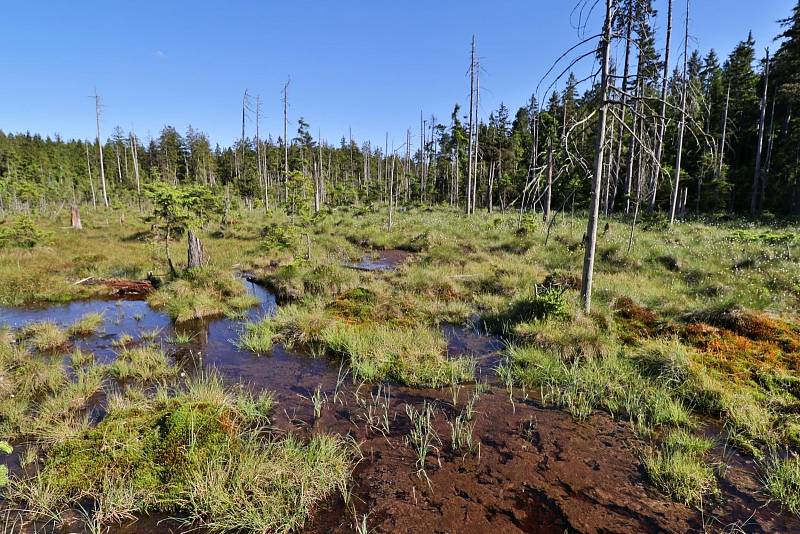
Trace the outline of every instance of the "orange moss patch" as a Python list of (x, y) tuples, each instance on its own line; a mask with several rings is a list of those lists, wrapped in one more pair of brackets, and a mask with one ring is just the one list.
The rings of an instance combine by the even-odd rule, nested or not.
[(752, 371), (759, 368), (768, 369), (780, 368), (796, 371), (800, 369), (800, 327), (762, 314), (736, 310), (727, 310), (705, 317), (706, 322), (695, 321), (687, 324), (683, 330), (683, 335), (689, 343), (701, 350), (701, 358), (704, 364), (739, 378), (747, 379), (752, 375)]
[(661, 328), (661, 323), (657, 315), (650, 310), (641, 306), (628, 297), (619, 297), (614, 303), (614, 316), (618, 323), (623, 326), (623, 330), (620, 334), (620, 338), (627, 343), (635, 342), (637, 339), (650, 337), (658, 333)]

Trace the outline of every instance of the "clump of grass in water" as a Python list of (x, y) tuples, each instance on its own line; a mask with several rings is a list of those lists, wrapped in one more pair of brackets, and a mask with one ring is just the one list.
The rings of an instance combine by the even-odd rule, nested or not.
[(140, 339), (147, 341), (153, 341), (161, 333), (162, 329), (160, 328), (154, 328), (149, 330), (145, 330), (140, 333)]
[(265, 353), (270, 351), (273, 347), (276, 334), (273, 323), (270, 319), (265, 319), (258, 322), (253, 322), (245, 324), (244, 331), (237, 341), (237, 346), (242, 349), (248, 350), (258, 353)]
[(693, 425), (692, 417), (680, 398), (676, 398), (667, 386), (641, 376), (630, 362), (620, 355), (615, 354), (602, 359), (586, 358), (567, 363), (556, 354), (534, 347), (512, 347), (508, 349), (507, 377), (528, 387), (537, 388), (541, 391), (543, 400), (564, 408), (577, 419), (586, 419), (596, 408), (602, 408), (614, 415), (623, 415), (639, 425)]
[(358, 404), (364, 411), (363, 416), (366, 430), (370, 430), (388, 437), (390, 430), (390, 420), (389, 413), (391, 394), (390, 387), (383, 384), (379, 384), (374, 392), (370, 391), (369, 398), (362, 397), (356, 393), (356, 400)]
[(17, 335), (19, 339), (24, 340), (29, 347), (39, 352), (52, 352), (64, 348), (69, 342), (69, 337), (64, 330), (54, 323), (50, 322), (34, 322), (26, 325), (17, 331)]
[(793, 514), (800, 516), (800, 458), (794, 454), (785, 458), (781, 458), (774, 453), (764, 464), (763, 485), (768, 495), (782, 504)]
[(310, 397), (313, 405), (315, 419), (320, 419), (323, 407), (327, 404), (328, 400), (327, 395), (322, 389), (321, 385), (318, 385), (315, 389), (313, 393)]
[(229, 314), (235, 316), (257, 304), (258, 298), (247, 294), (244, 285), (229, 274), (209, 268), (200, 268), (187, 271), (184, 277), (173, 281), (164, 287), (152, 293), (148, 298), (148, 303), (155, 309), (163, 310), (177, 323), (184, 323), (189, 321)]
[(246, 422), (251, 425), (259, 425), (270, 424), (269, 415), (277, 404), (273, 394), (268, 391), (262, 391), (255, 395), (248, 390), (243, 390), (235, 396), (235, 404), (237, 409), (241, 414)]
[[(8, 467), (4, 464), (0, 466), (0, 489), (1, 489), (7, 486), (9, 482), (8, 471)], [(11, 446), (8, 442), (4, 440), (0, 440), (0, 454), (7, 455), (11, 454), (13, 452), (13, 448)]]
[(323, 331), (323, 341), (332, 352), (343, 356), (349, 361), (354, 377), (369, 381), (392, 379), (407, 385), (435, 387), (457, 381), (467, 381), (474, 378), (475, 360), (468, 358), (445, 358), (446, 342), (441, 332), (426, 327), (410, 328), (383, 324), (353, 325), (337, 324)]
[(94, 363), (94, 357), (93, 353), (81, 351), (80, 349), (75, 349), (70, 356), (70, 360), (73, 368), (79, 368), (88, 366)]
[(643, 463), (648, 476), (653, 485), (677, 501), (685, 504), (698, 506), (702, 504), (704, 496), (717, 494), (719, 491), (713, 471), (705, 462), (704, 458), (713, 445), (710, 440), (692, 434), (684, 430), (673, 430), (667, 435), (661, 448), (657, 450), (649, 449), (644, 453)]
[(186, 331), (175, 331), (173, 335), (170, 340), (173, 344), (183, 345), (187, 344), (191, 342), (194, 336), (190, 332)]
[(104, 321), (104, 313), (90, 313), (83, 316), (69, 327), (67, 331), (70, 336), (79, 336), (83, 337), (95, 334)]
[(123, 348), (132, 343), (133, 343), (134, 339), (130, 334), (124, 333), (112, 342), (112, 346), (119, 348)]
[(143, 347), (127, 348), (122, 350), (109, 368), (110, 375), (121, 381), (134, 380), (142, 382), (150, 382), (175, 376), (178, 370), (171, 363), (168, 357), (164, 352), (153, 347)]

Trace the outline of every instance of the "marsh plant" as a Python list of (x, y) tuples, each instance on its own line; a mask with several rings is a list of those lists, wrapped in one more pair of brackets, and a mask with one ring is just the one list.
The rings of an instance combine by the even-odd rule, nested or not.
[(79, 336), (84, 337), (94, 335), (103, 323), (104, 319), (104, 313), (90, 313), (83, 316), (66, 330), (70, 336)]
[(356, 400), (362, 411), (361, 417), (365, 420), (365, 429), (388, 436), (390, 432), (390, 419), (389, 415), (391, 403), (391, 387), (382, 383), (377, 385), (374, 391), (370, 391), (369, 395), (366, 397), (356, 394)]
[(775, 499), (795, 515), (800, 515), (800, 458), (792, 452), (784, 458), (774, 452), (764, 463), (762, 468), (763, 472), (762, 478), (765, 489), (770, 498)]
[(462, 412), (455, 417), (449, 424), (451, 428), (451, 449), (454, 453), (473, 454), (479, 453), (480, 447), (480, 442), (474, 439), (474, 430), (475, 424), (474, 420), (469, 419), (466, 413)]
[(427, 457), (432, 451), (438, 454), (441, 441), (433, 425), (433, 421), (436, 410), (435, 404), (424, 400), (422, 408), (418, 411), (412, 404), (405, 404), (406, 413), (411, 425), (407, 441), (415, 453), (416, 459), (417, 475), (424, 478), (430, 482), (426, 469), (427, 468), (426, 461)]
[(321, 385), (317, 385), (314, 391), (310, 397), (313, 406), (315, 419), (319, 419), (321, 417), (322, 411), (328, 401), (327, 393), (324, 392)]

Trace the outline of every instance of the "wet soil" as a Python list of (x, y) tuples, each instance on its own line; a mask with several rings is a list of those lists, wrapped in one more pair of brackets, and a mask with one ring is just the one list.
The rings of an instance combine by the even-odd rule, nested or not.
[[(100, 334), (76, 341), (78, 347), (98, 353), (100, 361), (112, 361), (116, 351), (111, 342), (125, 332), (140, 340), (142, 331), (160, 329), (156, 340), (172, 351), (177, 362), (190, 370), (215, 368), (232, 382), (241, 382), (256, 390), (272, 390), (279, 404), (272, 420), (275, 433), (290, 432), (305, 436), (324, 431), (349, 436), (361, 452), (353, 473), (352, 497), (348, 505), (338, 496), (319, 508), (306, 528), (307, 532), (352, 532), (364, 516), (371, 532), (692, 532), (721, 531), (735, 524), (747, 532), (800, 532), (800, 521), (762, 499), (753, 461), (737, 455), (726, 456), (731, 466), (721, 474), (722, 500), (707, 504), (704, 512), (671, 502), (648, 487), (636, 452), (643, 446), (626, 424), (599, 413), (584, 422), (575, 422), (567, 413), (544, 407), (535, 398), (518, 391), (510, 395), (493, 374), (500, 342), (457, 326), (443, 325), (450, 355), (471, 354), (477, 358), (482, 392), (475, 406), (473, 437), (481, 444), (472, 454), (451, 450), (451, 424), (470, 401), (476, 386), (436, 389), (412, 389), (394, 385), (355, 384), (338, 362), (290, 352), (279, 346), (264, 356), (240, 351), (234, 344), (243, 324), (226, 318), (187, 326), (193, 338), (189, 344), (178, 346), (169, 344), (174, 332), (168, 318), (150, 309), (142, 300), (78, 302), (44, 309), (0, 309), (0, 322), (16, 327), (31, 321), (48, 320), (67, 326), (88, 312), (103, 312), (105, 320)], [(424, 402), (435, 404), (434, 426), (440, 440), (426, 459), (424, 474), (418, 471), (415, 454), (406, 440), (411, 426), (404, 405), (422, 406)], [(151, 516), (111, 530), (125, 533), (178, 532), (190, 530), (163, 516)], [(263, 301), (249, 313), (248, 320), (276, 311), (272, 294), (250, 282), (247, 287)], [(327, 399), (317, 419), (310, 397), (319, 386)], [(386, 414), (388, 430), (369, 414)], [(75, 522), (62, 532), (82, 531)]]
[(365, 271), (380, 271), (387, 272), (392, 271), (413, 257), (413, 253), (403, 250), (392, 249), (388, 250), (379, 250), (368, 252), (359, 263), (349, 263), (344, 266), (354, 269)]

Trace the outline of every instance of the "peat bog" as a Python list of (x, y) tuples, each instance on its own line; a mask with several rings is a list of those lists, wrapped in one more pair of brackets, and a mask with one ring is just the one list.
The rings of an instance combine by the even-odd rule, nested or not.
[[(759, 293), (759, 285), (795, 266), (796, 246), (784, 257), (719, 226), (684, 225), (666, 251), (654, 232), (644, 232), (633, 255), (620, 252), (613, 241), (626, 239), (626, 226), (614, 224), (601, 254), (598, 308), (589, 318), (580, 314), (571, 268), (579, 261), (571, 219), (564, 218), (549, 238), (530, 220), (522, 233), (516, 216), (497, 215), (450, 234), (444, 232), (457, 213), (408, 210), (390, 232), (381, 227), (381, 212), (354, 217), (346, 211), (321, 214), (307, 229), (309, 241), (267, 249), (259, 244), (263, 216), (242, 212), (237, 237), (203, 235), (208, 250), (217, 250), (212, 265), (177, 277), (161, 274), (163, 285), (145, 300), (94, 297), (53, 304), (37, 301), (0, 308), (0, 323), (4, 323), (0, 419), (14, 452), (2, 457), (11, 474), (2, 499), (4, 528), (14, 531), (287, 531), (481, 531), (676, 532), (732, 529), (768, 532), (800, 530), (791, 506), (798, 493), (790, 468), (796, 456), (798, 331), (793, 290)], [(90, 221), (83, 233), (64, 233), (65, 248), (114, 240), (135, 230), (136, 222), (93, 228)], [(47, 247), (28, 251), (35, 276), (54, 278), (54, 291), (78, 276), (73, 271), (47, 269)], [(769, 257), (767, 269), (746, 273), (729, 266), (731, 249)], [(86, 454), (101, 465), (126, 465), (103, 476), (80, 466)], [(107, 245), (146, 250), (146, 241), (122, 241)], [(665, 255), (680, 258), (678, 270), (657, 259)], [(267, 287), (286, 288), (281, 304)], [(706, 287), (726, 286), (721, 295), (710, 298)], [(703, 258), (690, 252), (703, 245)]]

